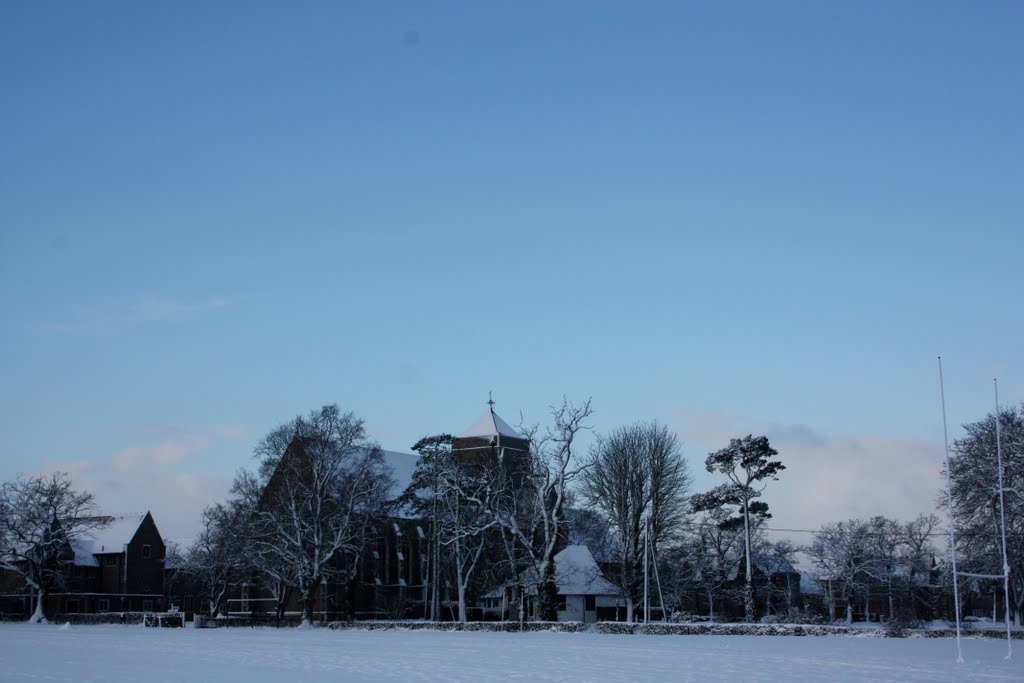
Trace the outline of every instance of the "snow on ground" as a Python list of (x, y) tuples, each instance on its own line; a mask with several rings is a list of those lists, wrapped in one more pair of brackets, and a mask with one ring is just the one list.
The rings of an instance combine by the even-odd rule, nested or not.
[(964, 639), (964, 664), (955, 663), (955, 642), (947, 639), (896, 639), (845, 637), (646, 636), (581, 633), (504, 633), (412, 631), (342, 631), (282, 629), (162, 629), (116, 626), (75, 626), (65, 629), (52, 625), (0, 624), (0, 681), (46, 680), (57, 681), (243, 681), (250, 683), (277, 681), (343, 681), (347, 683), (403, 681), (533, 681), (615, 683), (646, 681), (758, 682), (888, 681), (932, 683), (940, 681), (1024, 681), (1024, 643), (1014, 642), (1018, 649), (1012, 661), (1005, 660), (1005, 640)]

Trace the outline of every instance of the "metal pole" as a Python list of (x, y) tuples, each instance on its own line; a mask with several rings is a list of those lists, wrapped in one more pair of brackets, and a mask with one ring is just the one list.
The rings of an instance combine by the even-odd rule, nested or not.
[(940, 392), (942, 408), (946, 469), (946, 478), (947, 498), (949, 510), (949, 538), (953, 578), (953, 587), (956, 628), (957, 662), (963, 663), (961, 644), (961, 635), (960, 614), (956, 558), (954, 509), (951, 488), (951, 478), (948, 436), (941, 355), (938, 359), (940, 386)]
[(1007, 555), (1006, 528), (1004, 501), (1003, 463), (1001, 458), (1000, 413), (998, 395), (998, 386), (997, 379), (993, 379), (995, 404), (995, 429), (1000, 511), (1003, 570), (1005, 606), (1005, 619), (1007, 639), (1007, 652), (1006, 659), (1010, 659), (1012, 655), (1012, 640), (1010, 622), (1009, 579), (1010, 567)]
[(666, 621), (666, 612), (663, 593), (658, 568), (658, 561), (655, 547), (652, 542), (651, 549), (652, 559), (654, 574), (656, 580), (656, 584), (659, 594), (659, 598), (661, 610), (661, 621)]
[(649, 623), (649, 605), (648, 584), (649, 562), (648, 558), (649, 538), (648, 530), (649, 528), (649, 517), (645, 518), (644, 535), (644, 593), (643, 597), (644, 603), (644, 624)]

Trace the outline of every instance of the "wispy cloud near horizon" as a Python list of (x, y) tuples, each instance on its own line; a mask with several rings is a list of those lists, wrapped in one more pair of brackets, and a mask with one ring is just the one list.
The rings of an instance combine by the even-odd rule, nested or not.
[(197, 530), (202, 508), (225, 497), (230, 486), (230, 477), (194, 462), (216, 451), (219, 446), (248, 438), (251, 430), (241, 425), (214, 425), (195, 429), (172, 425), (143, 425), (127, 430), (132, 444), (96, 458), (46, 461), (37, 470), (41, 472), (63, 471), (69, 474), (76, 489), (92, 492), (101, 511), (108, 514), (151, 511), (160, 530), (166, 536), (189, 539)]
[[(678, 433), (682, 440), (711, 449), (724, 447), (731, 438), (738, 438), (750, 433), (767, 435), (786, 467), (776, 482), (770, 482), (763, 495), (774, 515), (773, 526), (802, 529), (815, 529), (825, 522), (880, 515), (906, 520), (935, 511), (937, 494), (942, 485), (941, 472), (942, 445), (938, 442), (873, 435), (831, 435), (806, 425), (786, 424), (759, 418), (706, 411), (674, 410), (671, 417), (681, 426)], [(694, 456), (693, 464), (703, 481), (714, 476), (703, 472), (704, 453)]]

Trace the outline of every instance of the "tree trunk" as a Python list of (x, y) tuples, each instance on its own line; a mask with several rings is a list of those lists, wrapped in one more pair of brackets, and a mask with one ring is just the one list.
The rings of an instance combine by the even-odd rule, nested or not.
[(554, 575), (553, 567), (553, 563), (549, 563), (548, 567), (545, 571), (545, 576), (538, 588), (538, 618), (543, 621), (557, 621), (557, 612), (558, 590)]
[(751, 534), (749, 520), (749, 499), (745, 497), (743, 500), (743, 511), (745, 550), (745, 586), (744, 599), (745, 621), (750, 622), (754, 620), (755, 609), (754, 598), (752, 570), (751, 544)]
[(754, 593), (752, 581), (748, 580), (745, 584), (744, 591), (744, 603), (745, 619), (748, 623), (754, 621), (755, 610), (754, 597)]
[(460, 579), (458, 582), (458, 607), (459, 623), (467, 623), (466, 590), (466, 584)]
[(37, 603), (33, 614), (28, 621), (31, 623), (39, 623), (44, 624), (48, 622), (45, 612), (46, 591), (43, 589), (37, 589), (36, 593)]
[(792, 588), (792, 580), (790, 574), (786, 573), (786, 605), (787, 617), (792, 617), (794, 612), (792, 604), (792, 599), (793, 595)]
[(458, 606), (458, 619), (460, 623), (467, 623), (466, 589), (464, 548), (463, 547), (461, 541), (456, 541), (455, 548), (456, 578), (457, 584)]
[(302, 590), (302, 602), (303, 608), (301, 626), (308, 627), (312, 625), (316, 594), (321, 581), (318, 579), (305, 585)]

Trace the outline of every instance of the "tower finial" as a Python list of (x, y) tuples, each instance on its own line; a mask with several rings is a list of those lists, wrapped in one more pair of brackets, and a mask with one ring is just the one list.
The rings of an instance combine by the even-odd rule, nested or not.
[(493, 411), (493, 405), (494, 407), (495, 403), (493, 400), (492, 391), (489, 391), (489, 399), (487, 403), (489, 406), (492, 413)]

